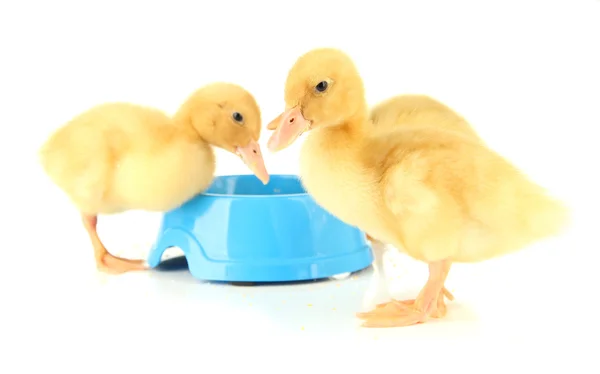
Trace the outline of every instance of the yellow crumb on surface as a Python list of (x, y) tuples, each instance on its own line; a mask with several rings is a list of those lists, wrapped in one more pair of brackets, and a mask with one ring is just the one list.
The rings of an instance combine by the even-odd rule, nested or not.
[(302, 325), (301, 330), (305, 330), (304, 325), (303, 327)]
[(331, 309), (334, 311), (338, 310), (334, 307), (334, 308)]
[(314, 305), (310, 304), (307, 304), (308, 307), (312, 307)]

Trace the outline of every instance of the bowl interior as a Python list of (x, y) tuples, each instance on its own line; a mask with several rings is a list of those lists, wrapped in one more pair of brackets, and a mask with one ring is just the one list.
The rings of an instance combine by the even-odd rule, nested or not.
[(204, 193), (204, 195), (221, 196), (249, 196), (260, 197), (279, 196), (302, 195), (306, 194), (299, 177), (294, 175), (271, 175), (269, 182), (266, 186), (257, 178), (253, 175), (228, 175), (224, 176), (217, 176), (210, 187)]

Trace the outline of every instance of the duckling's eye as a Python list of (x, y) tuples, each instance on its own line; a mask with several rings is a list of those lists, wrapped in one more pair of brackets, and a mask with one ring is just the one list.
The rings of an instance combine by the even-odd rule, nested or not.
[(319, 92), (324, 92), (328, 87), (328, 83), (325, 81), (321, 81), (315, 86), (315, 90)]
[(244, 118), (243, 118), (242, 114), (238, 112), (234, 112), (232, 115), (233, 120), (239, 123), (242, 123)]

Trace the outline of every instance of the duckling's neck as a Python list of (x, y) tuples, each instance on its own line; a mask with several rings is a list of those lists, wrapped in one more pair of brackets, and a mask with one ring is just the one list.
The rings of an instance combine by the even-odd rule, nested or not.
[(200, 143), (208, 145), (208, 143), (198, 132), (191, 124), (191, 120), (187, 117), (179, 114), (173, 117), (173, 121), (174, 131), (176, 136), (185, 138), (190, 141), (196, 143)]
[(315, 128), (309, 132), (306, 140), (303, 145), (301, 152), (301, 168), (305, 172), (319, 166), (313, 164), (314, 159), (327, 164), (330, 160), (344, 160), (352, 163), (359, 155), (362, 143), (367, 135), (366, 114), (357, 114), (340, 124)]
[(206, 166), (210, 165), (213, 174), (214, 172), (215, 162), (216, 158), (215, 153), (214, 146), (204, 139), (191, 125), (189, 121), (175, 117), (173, 121), (172, 140), (173, 143), (181, 143), (191, 145), (194, 152), (198, 152), (197, 157), (193, 155), (190, 155), (190, 159), (203, 159)]
[(351, 135), (356, 137), (363, 138), (366, 133), (368, 116), (366, 109), (358, 112), (353, 116), (347, 120), (344, 124), (348, 131)]
[(367, 110), (359, 110), (359, 111), (339, 125), (327, 127), (326, 129), (331, 135), (345, 138), (346, 141), (359, 141), (364, 138), (367, 134)]

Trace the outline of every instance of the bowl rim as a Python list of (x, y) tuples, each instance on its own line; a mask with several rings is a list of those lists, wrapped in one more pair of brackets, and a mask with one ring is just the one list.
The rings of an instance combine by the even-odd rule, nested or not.
[[(268, 194), (264, 195), (250, 194), (229, 194), (213, 193), (203, 192), (199, 195), (204, 196), (220, 198), (262, 198), (275, 199), (295, 197), (306, 197), (309, 195), (306, 191), (302, 193), (282, 194), (274, 194), (272, 195)], [(224, 174), (222, 175), (214, 175), (213, 181), (218, 178), (227, 177), (238, 177), (242, 176), (247, 177), (252, 177), (257, 178), (252, 174)], [(301, 182), (301, 177), (296, 174), (269, 174), (270, 178), (275, 177), (292, 177), (296, 179)]]

